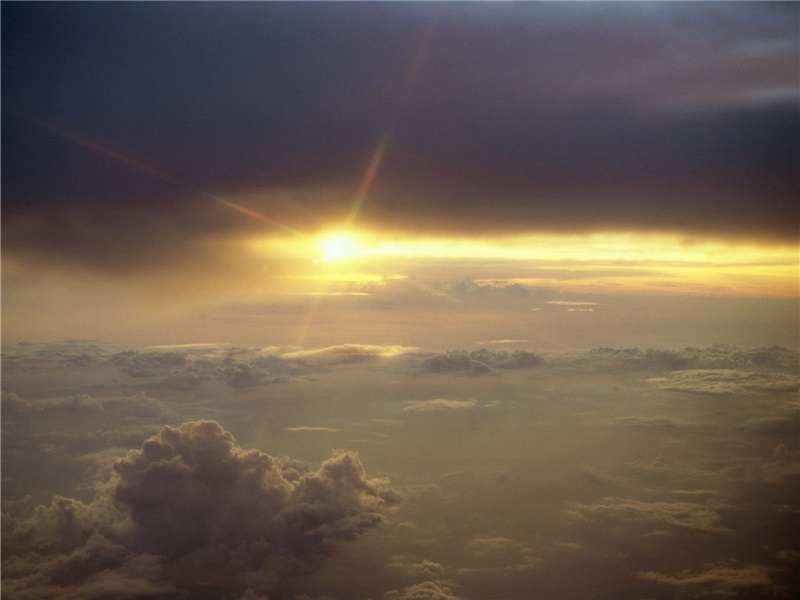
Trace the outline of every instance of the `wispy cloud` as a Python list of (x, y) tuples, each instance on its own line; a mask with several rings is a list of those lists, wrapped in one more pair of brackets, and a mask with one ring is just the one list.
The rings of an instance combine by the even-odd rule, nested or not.
[(404, 411), (413, 412), (428, 412), (459, 409), (470, 409), (477, 406), (477, 402), (473, 400), (464, 401), (443, 399), (437, 399), (418, 401), (408, 401), (404, 402)]
[(600, 304), (596, 302), (580, 301), (553, 300), (555, 301), (547, 301), (546, 303), (550, 305), (571, 306), (597, 306)]
[(296, 427), (289, 427), (283, 428), (287, 431), (295, 432), (300, 431), (327, 432), (339, 432), (340, 430), (335, 428), (314, 426), (298, 426)]

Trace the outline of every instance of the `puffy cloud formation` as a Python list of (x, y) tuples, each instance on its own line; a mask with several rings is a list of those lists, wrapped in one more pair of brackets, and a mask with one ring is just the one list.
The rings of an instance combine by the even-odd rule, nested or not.
[(461, 600), (461, 597), (456, 595), (451, 588), (444, 584), (430, 581), (421, 583), (404, 588), (400, 590), (393, 590), (384, 594), (384, 600)]
[(536, 367), (542, 364), (542, 358), (533, 353), (525, 351), (517, 351), (511, 352), (490, 350), (483, 348), (479, 350), (469, 352), (462, 350), (452, 350), (442, 354), (438, 354), (424, 359), (421, 365), (421, 369), (426, 372), (436, 373), (451, 372), (460, 372), (472, 375), (479, 375), (509, 369), (528, 369)]
[(286, 593), (292, 578), (315, 569), (339, 541), (353, 540), (381, 522), (381, 508), (398, 500), (383, 480), (369, 479), (356, 453), (339, 451), (315, 470), (305, 462), (284, 458), (276, 459), (257, 450), (245, 450), (235, 445), (233, 436), (214, 421), (199, 421), (166, 428), (114, 464), (114, 474), (90, 504), (57, 496), (49, 506), (39, 506), (31, 517), (4, 522), (3, 549), (3, 595), (9, 599), (46, 598), (237, 598), (251, 594)]

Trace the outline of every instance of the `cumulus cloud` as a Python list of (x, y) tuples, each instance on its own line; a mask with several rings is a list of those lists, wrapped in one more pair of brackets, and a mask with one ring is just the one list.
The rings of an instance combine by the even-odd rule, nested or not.
[(448, 585), (431, 581), (421, 583), (397, 590), (393, 590), (384, 594), (383, 600), (462, 600)]
[(213, 421), (187, 422), (177, 428), (167, 427), (114, 464), (114, 473), (90, 503), (57, 496), (49, 506), (39, 506), (31, 516), (4, 522), (3, 549), (4, 598), (130, 598), (137, 597), (238, 598), (247, 593), (263, 594), (284, 592), (293, 579), (318, 567), (337, 542), (352, 540), (381, 523), (381, 510), (398, 499), (383, 480), (368, 478), (356, 453), (339, 451), (315, 469), (303, 461), (272, 457), (257, 450), (245, 450), (235, 445), (233, 436)]
[(320, 358), (338, 359), (345, 361), (352, 361), (367, 360), (371, 358), (389, 358), (418, 350), (420, 348), (395, 345), (342, 344), (328, 347), (290, 352), (283, 354), (280, 358), (289, 359)]
[(462, 401), (443, 399), (431, 399), (433, 400), (411, 401), (405, 401), (403, 410), (409, 412), (430, 412), (447, 410), (468, 409), (473, 408), (477, 406), (477, 402), (473, 400)]
[(512, 352), (488, 350), (484, 348), (475, 351), (453, 350), (425, 358), (419, 368), (424, 372), (436, 373), (457, 372), (473, 375), (479, 375), (509, 369), (529, 369), (541, 365), (543, 361), (538, 355), (525, 351), (516, 351)]

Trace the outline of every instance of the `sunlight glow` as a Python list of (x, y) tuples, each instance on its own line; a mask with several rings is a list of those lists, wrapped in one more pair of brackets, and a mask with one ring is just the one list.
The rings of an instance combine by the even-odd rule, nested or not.
[(798, 249), (790, 245), (772, 245), (691, 238), (676, 235), (633, 233), (602, 233), (582, 235), (562, 235), (552, 234), (470, 237), (417, 237), (357, 230), (336, 230), (305, 238), (287, 236), (255, 239), (251, 242), (255, 251), (275, 257), (295, 259), (314, 266), (291, 275), (292, 279), (362, 283), (455, 269), (468, 273), (477, 280), (488, 281), (485, 273), (497, 272), (490, 278), (499, 285), (517, 284), (551, 286), (578, 284), (600, 291), (661, 291), (798, 297)]
[(358, 239), (352, 234), (348, 233), (336, 233), (325, 235), (318, 239), (318, 244), (320, 255), (320, 259), (325, 262), (334, 261), (338, 261), (354, 257), (358, 255), (360, 250)]

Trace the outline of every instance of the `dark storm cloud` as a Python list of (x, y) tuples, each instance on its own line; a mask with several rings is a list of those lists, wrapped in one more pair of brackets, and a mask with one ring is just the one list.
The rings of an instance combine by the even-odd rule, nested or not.
[(49, 506), (39, 506), (31, 517), (4, 520), (3, 551), (4, 598), (143, 597), (233, 598), (270, 592), (285, 594), (291, 579), (318, 567), (337, 542), (351, 540), (380, 523), (382, 508), (397, 499), (383, 480), (368, 479), (356, 454), (340, 451), (315, 470), (302, 461), (273, 458), (258, 451), (238, 448), (231, 435), (213, 421), (201, 421), (163, 430), (114, 464), (114, 475), (90, 503), (57, 496)]
[[(117, 269), (172, 257), (210, 235), (255, 225), (197, 192), (269, 191), (251, 200), (251, 207), (296, 226), (311, 227), (346, 215), (372, 152), (393, 116), (395, 125), (362, 219), (387, 225), (441, 230), (651, 228), (797, 238), (798, 86), (798, 6), (793, 3), (671, 3), (662, 5), (529, 3), (467, 5), (268, 3), (221, 4), (11, 3), (3, 11), (2, 31), (4, 245)], [(126, 164), (98, 147), (126, 155), (141, 166)], [(432, 30), (426, 53), (422, 39)], [(72, 139), (52, 127), (69, 129)]]

